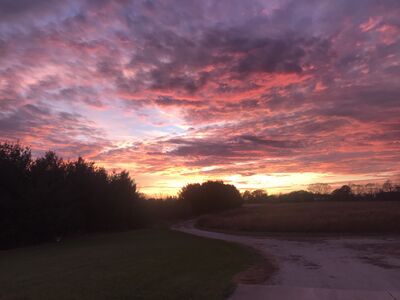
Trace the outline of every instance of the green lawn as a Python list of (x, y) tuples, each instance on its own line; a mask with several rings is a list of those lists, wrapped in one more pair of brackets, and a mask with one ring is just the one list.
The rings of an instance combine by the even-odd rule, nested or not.
[(255, 258), (254, 253), (238, 246), (220, 241), (205, 239), (174, 231), (149, 229), (128, 232), (97, 235), (68, 240), (62, 242), (4, 251), (0, 251), (0, 299), (58, 299), (86, 299), (218, 299), (223, 299), (232, 288), (232, 277), (247, 267)]

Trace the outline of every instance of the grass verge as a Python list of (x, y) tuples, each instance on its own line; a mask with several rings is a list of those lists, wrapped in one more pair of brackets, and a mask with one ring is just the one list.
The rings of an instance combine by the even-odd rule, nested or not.
[(128, 232), (97, 235), (68, 240), (55, 244), (49, 244), (3, 251), (0, 252), (0, 299), (56, 299), (60, 300), (67, 299), (173, 299), (224, 299), (233, 288), (232, 278), (259, 258), (255, 253), (243, 247), (225, 242), (197, 237), (174, 231), (149, 229)]

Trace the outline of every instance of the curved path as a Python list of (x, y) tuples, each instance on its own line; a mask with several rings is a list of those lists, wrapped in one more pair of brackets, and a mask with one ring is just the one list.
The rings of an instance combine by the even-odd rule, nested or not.
[(250, 246), (260, 251), (268, 257), (273, 257), (279, 268), (278, 273), (261, 285), (250, 285), (240, 284), (231, 298), (235, 300), (244, 299), (256, 300), (261, 299), (303, 299), (312, 300), (335, 299), (339, 300), (350, 299), (392, 299), (400, 300), (400, 237), (303, 237), (252, 236), (228, 234), (203, 230), (194, 227), (194, 221), (189, 221), (174, 226), (172, 229), (200, 236), (228, 241)]

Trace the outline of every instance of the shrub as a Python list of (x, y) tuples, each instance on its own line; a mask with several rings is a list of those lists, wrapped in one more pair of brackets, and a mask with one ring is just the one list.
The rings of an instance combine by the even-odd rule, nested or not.
[(207, 213), (217, 212), (232, 208), (235, 208), (241, 206), (243, 202), (240, 192), (233, 185), (225, 184), (221, 181), (208, 181), (201, 184), (189, 184), (182, 188), (179, 194), (179, 198), (185, 205), (192, 215), (199, 215)]
[(249, 191), (245, 191), (243, 194), (243, 198), (244, 202), (249, 203), (263, 203), (269, 200), (270, 200), (270, 198), (265, 190), (261, 189), (258, 189), (251, 192)]
[(343, 185), (343, 186), (339, 188), (334, 190), (331, 194), (332, 199), (340, 201), (341, 200), (349, 200), (353, 199), (353, 195), (352, 192), (351, 187), (347, 185)]
[(316, 196), (312, 193), (307, 191), (301, 190), (297, 191), (294, 191), (287, 194), (284, 194), (280, 196), (280, 198), (281, 200), (291, 202), (291, 201), (296, 202), (314, 201), (315, 197)]

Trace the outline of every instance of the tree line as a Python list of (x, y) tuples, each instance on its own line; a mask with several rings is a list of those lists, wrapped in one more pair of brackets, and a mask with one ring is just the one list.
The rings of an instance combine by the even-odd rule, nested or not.
[(382, 185), (345, 185), (334, 190), (327, 184), (319, 183), (310, 185), (307, 191), (303, 190), (277, 195), (268, 195), (265, 190), (246, 191), (242, 195), (234, 185), (226, 184), (221, 181), (209, 181), (201, 183), (188, 184), (181, 189), (177, 197), (169, 197), (165, 199), (149, 198), (139, 193), (135, 183), (127, 171), (109, 172), (81, 158), (67, 162), (51, 151), (33, 159), (31, 149), (15, 143), (0, 143), (0, 249), (15, 247), (49, 241), (57, 241), (66, 236), (103, 231), (125, 230), (145, 227), (164, 223), (168, 224), (180, 220), (239, 207), (244, 203), (259, 203), (270, 201), (361, 200), (400, 200), (400, 186), (387, 181)]
[(66, 162), (54, 152), (50, 151), (39, 157), (33, 159), (31, 149), (15, 143), (0, 143), (0, 249), (15, 247), (49, 241), (56, 241), (66, 236), (103, 231), (125, 230), (150, 226), (162, 219), (175, 220), (240, 206), (242, 202), (242, 198), (238, 190), (232, 185), (227, 185), (220, 181), (210, 181), (200, 184), (189, 184), (182, 189), (178, 198), (171, 198), (167, 201), (149, 200), (138, 192), (135, 182), (126, 171), (111, 173), (82, 158)]
[(73, 161), (65, 161), (53, 152), (49, 152), (33, 160), (30, 148), (23, 147), (18, 144), (2, 143), (0, 147), (0, 248), (6, 248), (20, 246), (58, 239), (67, 235), (108, 230), (122, 230), (141, 227), (145, 225), (136, 185), (127, 172), (116, 172), (109, 174), (105, 169), (97, 167), (92, 162), (88, 162), (81, 158)]
[(261, 203), (267, 201), (320, 201), (318, 200), (336, 201), (400, 201), (400, 184), (396, 184), (389, 180), (388, 180), (381, 184), (374, 183), (360, 184), (349, 184), (333, 189), (328, 183), (315, 183), (308, 185), (307, 190), (300, 190), (282, 194), (274, 195), (268, 195), (267, 190), (259, 189), (251, 191), (245, 191), (243, 194), (244, 203)]

